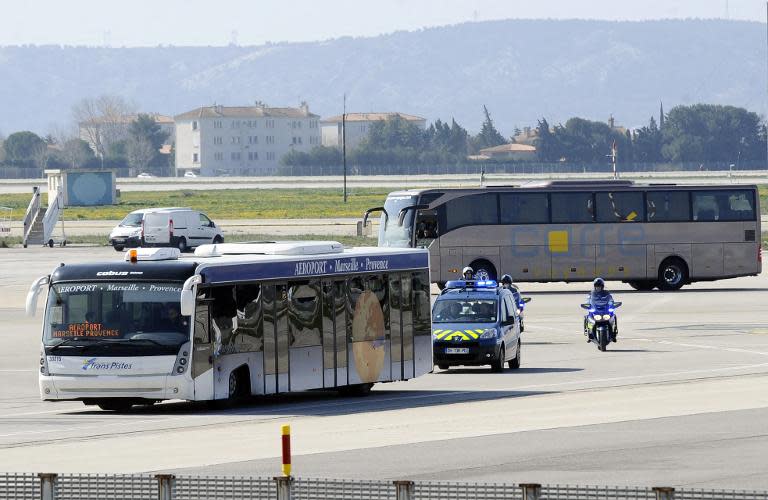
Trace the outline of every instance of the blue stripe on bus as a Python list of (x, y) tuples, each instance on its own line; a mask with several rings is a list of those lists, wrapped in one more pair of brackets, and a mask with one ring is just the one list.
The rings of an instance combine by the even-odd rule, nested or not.
[(428, 254), (424, 252), (395, 255), (375, 255), (275, 262), (243, 263), (205, 267), (200, 272), (206, 283), (227, 282), (266, 279), (297, 278), (330, 275), (337, 275), (370, 272), (385, 272), (424, 268), (428, 268)]

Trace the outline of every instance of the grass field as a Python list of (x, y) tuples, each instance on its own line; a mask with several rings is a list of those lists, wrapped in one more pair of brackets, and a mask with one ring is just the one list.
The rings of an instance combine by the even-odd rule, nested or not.
[[(109, 220), (122, 219), (127, 213), (140, 208), (172, 206), (188, 207), (203, 211), (215, 220), (230, 219), (276, 219), (360, 217), (366, 208), (382, 205), (389, 190), (367, 189), (356, 189), (348, 197), (348, 203), (344, 204), (340, 189), (296, 189), (224, 190), (204, 191), (192, 190), (132, 192), (122, 192), (119, 204), (112, 206), (88, 207), (68, 207), (65, 211), (65, 220)], [(30, 194), (5, 194), (0, 196), (0, 206), (12, 208), (12, 219), (18, 221), (23, 217), (30, 200)]]
[[(112, 220), (121, 219), (129, 212), (141, 208), (171, 206), (181, 206), (201, 210), (214, 219), (278, 219), (360, 217), (365, 209), (382, 205), (389, 189), (357, 189), (348, 196), (348, 203), (343, 204), (340, 189), (268, 189), (264, 190), (219, 190), (201, 191), (193, 190), (128, 192), (122, 193), (120, 202), (113, 206), (87, 207), (68, 207), (65, 211), (65, 220)], [(0, 194), (0, 206), (12, 208), (12, 220), (18, 221), (23, 217), (30, 199), (29, 194)], [(768, 214), (768, 186), (759, 186), (761, 214)]]

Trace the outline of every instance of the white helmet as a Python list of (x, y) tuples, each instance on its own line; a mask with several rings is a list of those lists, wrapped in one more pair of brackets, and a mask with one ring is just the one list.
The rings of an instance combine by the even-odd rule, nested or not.
[(472, 268), (468, 266), (466, 266), (462, 271), (462, 276), (466, 276), (467, 273), (474, 275), (474, 272)]

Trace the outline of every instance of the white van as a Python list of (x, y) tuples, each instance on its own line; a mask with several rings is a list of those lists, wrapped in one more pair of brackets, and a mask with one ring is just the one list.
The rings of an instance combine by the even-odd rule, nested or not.
[(223, 234), (220, 228), (205, 214), (195, 210), (186, 208), (178, 209), (152, 210), (144, 214), (142, 246), (148, 247), (157, 246), (173, 246), (183, 252), (190, 248), (209, 243), (220, 243), (224, 241)]
[(188, 208), (178, 207), (161, 207), (163, 208), (144, 209), (136, 210), (129, 213), (111, 232), (109, 236), (109, 244), (114, 247), (116, 251), (122, 251), (126, 248), (141, 247), (142, 239), (142, 227), (145, 214), (154, 211), (175, 210), (184, 209), (189, 210)]

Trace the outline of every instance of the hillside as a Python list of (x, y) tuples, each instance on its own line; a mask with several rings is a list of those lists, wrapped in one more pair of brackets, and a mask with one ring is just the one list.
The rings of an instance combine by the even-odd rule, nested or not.
[(325, 116), (341, 112), (343, 92), (347, 93), (348, 111), (399, 110), (433, 119), (454, 117), (464, 126), (475, 132), (482, 121), (482, 105), (486, 103), (501, 132), (510, 136), (515, 126), (533, 125), (542, 114), (553, 124), (574, 115), (604, 120), (613, 112), (618, 124), (630, 126), (644, 125), (663, 100), (666, 110), (674, 105), (701, 102), (734, 104), (764, 114), (766, 110), (765, 25), (750, 22), (705, 20), (631, 22), (512, 20), (473, 23), (365, 38), (345, 38), (313, 43), (274, 44), (255, 47), (198, 47), (102, 48), (34, 46), (0, 48), (0, 132), (7, 134), (24, 128), (45, 134), (53, 124), (67, 124), (73, 102), (105, 93), (122, 95), (138, 104), (141, 109), (175, 115), (197, 106), (215, 103), (233, 105), (262, 100), (271, 105), (297, 105), (300, 99), (309, 102), (311, 110)]

